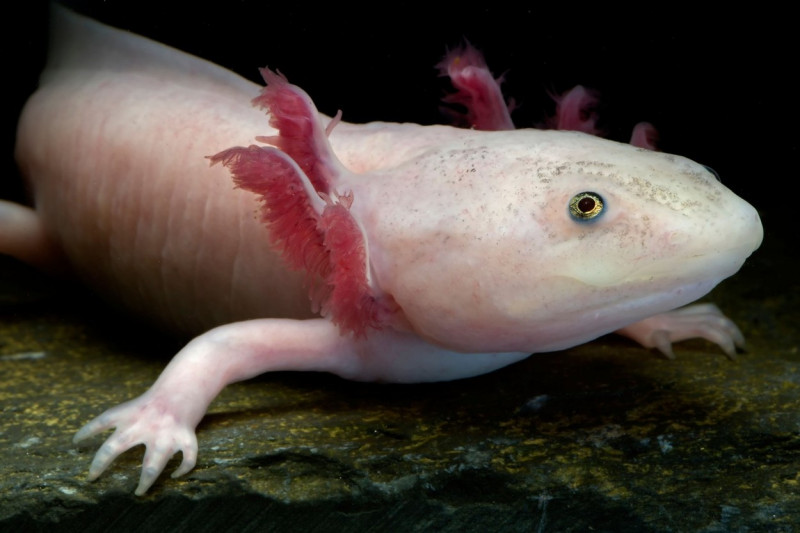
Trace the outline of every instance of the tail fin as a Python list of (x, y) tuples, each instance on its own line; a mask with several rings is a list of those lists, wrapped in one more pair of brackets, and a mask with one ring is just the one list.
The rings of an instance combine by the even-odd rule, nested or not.
[(133, 70), (169, 72), (171, 77), (181, 74), (194, 78), (202, 77), (204, 83), (217, 83), (221, 88), (233, 86), (251, 92), (253, 87), (252, 83), (229, 71), (212, 63), (141, 36), (105, 25), (53, 3), (51, 7), (50, 24), (50, 43), (46, 67), (40, 79), (41, 84), (54, 83), (63, 78), (76, 76), (76, 71), (129, 71)]

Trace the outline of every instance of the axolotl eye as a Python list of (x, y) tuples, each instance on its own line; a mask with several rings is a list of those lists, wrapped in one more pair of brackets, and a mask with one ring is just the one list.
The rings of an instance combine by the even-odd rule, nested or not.
[(599, 194), (592, 192), (586, 191), (577, 194), (570, 199), (569, 206), (569, 212), (571, 217), (577, 221), (585, 222), (596, 218), (604, 212), (604, 200)]

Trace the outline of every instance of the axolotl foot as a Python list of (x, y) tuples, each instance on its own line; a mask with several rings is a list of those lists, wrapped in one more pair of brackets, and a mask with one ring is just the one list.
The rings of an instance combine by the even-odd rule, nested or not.
[(744, 336), (734, 322), (727, 317), (713, 304), (695, 304), (669, 312), (656, 315), (616, 331), (615, 332), (628, 337), (648, 348), (656, 348), (669, 359), (675, 359), (671, 343), (693, 338), (703, 338), (720, 346), (727, 356), (733, 360), (736, 355), (736, 348), (744, 348)]
[(88, 477), (90, 481), (99, 477), (118, 456), (138, 444), (144, 444), (146, 448), (139, 483), (135, 491), (135, 495), (143, 495), (155, 481), (173, 455), (180, 451), (182, 455), (182, 462), (171, 476), (175, 478), (187, 473), (194, 468), (198, 452), (198, 446), (193, 424), (171, 408), (174, 404), (156, 396), (152, 390), (139, 397), (110, 409), (83, 426), (74, 436), (73, 442), (77, 443), (113, 427), (118, 428), (98, 450), (91, 464)]

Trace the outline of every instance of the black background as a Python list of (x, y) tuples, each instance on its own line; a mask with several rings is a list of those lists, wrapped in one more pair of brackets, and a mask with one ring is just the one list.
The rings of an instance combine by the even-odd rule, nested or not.
[[(248, 0), (210, 4), (119, 0), (66, 2), (80, 11), (106, 23), (150, 37), (222, 65), (258, 82), (257, 66), (277, 68), (310, 94), (320, 110), (329, 115), (342, 108), (345, 120), (358, 123), (372, 120), (443, 123), (438, 101), (448, 86), (433, 67), (446, 51), (466, 39), (483, 51), (495, 76), (505, 73), (504, 92), (522, 106), (512, 114), (518, 128), (535, 125), (554, 109), (547, 91), (563, 91), (579, 83), (602, 92), (601, 124), (613, 139), (626, 141), (634, 124), (645, 119), (658, 127), (662, 150), (683, 155), (714, 168), (726, 185), (759, 208), (767, 234), (794, 235), (793, 225), (800, 208), (796, 187), (798, 146), (797, 55), (796, 30), (788, 11), (757, 9), (702, 13), (700, 8), (653, 5), (637, 10), (593, 7), (589, 12), (572, 4), (557, 7), (510, 7), (497, 3), (474, 8), (425, 4), (370, 3), (365, 9), (339, 3), (313, 7), (308, 3), (281, 4)], [(48, 4), (33, 2), (21, 7), (22, 11), (8, 22), (11, 27), (6, 79), (13, 89), (12, 116), (4, 191), (5, 196), (19, 194), (12, 154), (15, 120), (24, 99), (33, 89), (44, 58)]]

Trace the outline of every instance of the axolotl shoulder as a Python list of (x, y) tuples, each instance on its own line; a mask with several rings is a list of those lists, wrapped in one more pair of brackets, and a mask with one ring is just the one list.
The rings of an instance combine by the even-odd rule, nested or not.
[[(308, 94), (266, 69), (263, 91), (232, 74), (184, 54), (55, 9), (69, 46), (62, 46), (20, 121), (17, 158), (34, 192), (34, 208), (3, 202), (0, 250), (45, 267), (60, 260), (99, 289), (155, 314), (167, 324), (190, 308), (194, 326), (212, 328), (186, 344), (147, 392), (98, 416), (75, 435), (76, 442), (116, 426), (93, 460), (89, 478), (97, 478), (119, 454), (141, 442), (148, 446), (136, 494), (146, 492), (175, 452), (183, 452), (177, 476), (192, 470), (198, 453), (195, 429), (211, 401), (226, 384), (273, 370), (322, 370), (353, 379), (404, 382), (458, 379), (488, 372), (539, 352), (562, 349), (615, 330), (671, 355), (671, 342), (694, 336), (706, 337), (731, 354), (743, 340), (735, 325), (710, 305), (673, 310), (696, 299), (735, 272), (760, 242), (763, 231), (755, 209), (728, 190), (703, 166), (682, 158), (574, 132), (514, 130), (498, 92), (487, 112), (475, 109), (476, 124), (488, 124), (499, 132), (376, 123), (358, 126), (320, 116)], [(495, 88), (485, 66), (452, 61), (476, 70), (462, 79), (490, 92)], [(309, 294), (299, 288), (303, 278), (322, 317), (302, 319)], [(50, 134), (69, 139), (76, 153), (51, 150)], [(71, 104), (81, 107), (81, 121), (63, 110)], [(75, 200), (64, 210), (63, 193)]]

